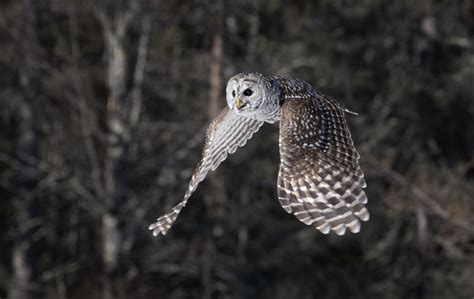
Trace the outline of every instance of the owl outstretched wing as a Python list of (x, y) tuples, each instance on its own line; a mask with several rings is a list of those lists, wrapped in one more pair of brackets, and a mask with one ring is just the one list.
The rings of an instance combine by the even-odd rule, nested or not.
[(236, 114), (226, 107), (220, 114), (211, 124), (208, 129), (206, 134), (204, 147), (201, 160), (194, 171), (187, 190), (182, 201), (178, 204), (168, 213), (158, 218), (156, 222), (150, 225), (149, 229), (153, 231), (153, 235), (156, 236), (160, 233), (165, 235), (175, 221), (183, 207), (185, 206), (190, 196), (196, 189), (199, 183), (204, 180), (208, 172), (217, 168), (221, 162), (225, 160), (229, 154), (234, 153), (238, 147), (244, 146), (256, 131), (262, 126), (264, 122), (252, 119)]
[(300, 98), (287, 98), (282, 105), (282, 113), (280, 125), (280, 166), (278, 180), (278, 195), (280, 203), (287, 212), (295, 215), (301, 222), (314, 227), (326, 234), (332, 230), (339, 235), (343, 235), (347, 229), (354, 233), (360, 232), (360, 220), (365, 221), (369, 220), (369, 214), (364, 205), (367, 203), (367, 196), (363, 190), (366, 186), (363, 173), (358, 164), (359, 155), (354, 147), (344, 116), (345, 109), (332, 99), (319, 94), (304, 99)]

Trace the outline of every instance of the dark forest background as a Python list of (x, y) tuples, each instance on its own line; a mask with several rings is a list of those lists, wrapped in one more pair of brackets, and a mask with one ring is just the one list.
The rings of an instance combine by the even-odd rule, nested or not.
[[(0, 297), (10, 299), (45, 298), (443, 298), (474, 298), (474, 2), (469, 0), (253, 1), (185, 1), (1, 0), (0, 9)], [(346, 115), (367, 177), (370, 217), (358, 235), (327, 236), (303, 224), (280, 208), (275, 190), (278, 167), (278, 126), (266, 125), (248, 145), (229, 158), (199, 188), (166, 237), (153, 238), (146, 227), (182, 198), (192, 171), (199, 158), (207, 125), (225, 105), (224, 90), (228, 77), (247, 70), (270, 74), (290, 74), (306, 81), (360, 115)]]

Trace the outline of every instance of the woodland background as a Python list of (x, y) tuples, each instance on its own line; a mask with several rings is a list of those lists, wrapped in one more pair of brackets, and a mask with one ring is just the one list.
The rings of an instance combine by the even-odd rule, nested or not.
[[(474, 298), (474, 2), (469, 0), (255, 1), (185, 1), (1, 0), (0, 9), (0, 295), (1, 299), (51, 298)], [(360, 114), (346, 116), (367, 177), (370, 217), (358, 235), (323, 235), (285, 212), (278, 204), (276, 190), (278, 151), (278, 126), (266, 125), (246, 147), (230, 157), (199, 188), (166, 237), (153, 238), (146, 227), (182, 198), (192, 171), (200, 156), (204, 133), (211, 119), (224, 107), (224, 87), (229, 76), (242, 71), (292, 75), (306, 81)]]

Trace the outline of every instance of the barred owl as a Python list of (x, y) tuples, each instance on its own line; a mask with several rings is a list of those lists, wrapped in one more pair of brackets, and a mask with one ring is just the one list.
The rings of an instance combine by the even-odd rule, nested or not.
[(279, 141), (280, 163), (277, 184), (278, 200), (282, 207), (306, 225), (311, 225), (326, 235), (331, 231), (343, 236), (347, 229), (353, 233), (360, 232), (360, 221), (367, 221), (370, 215), (365, 207), (367, 196), (363, 190), (366, 186), (363, 173), (358, 163), (359, 155), (354, 146), (344, 116), (344, 112), (350, 112), (334, 100), (321, 94), (304, 81), (287, 76), (268, 76), (256, 73), (240, 73), (229, 79), (226, 89), (227, 106), (208, 128), (201, 160), (195, 169), (183, 200), (168, 213), (160, 217), (149, 228), (155, 236), (167, 233), (191, 195), (210, 170), (215, 170), (222, 161), (246, 143), (263, 124), (279, 122), (280, 130)]

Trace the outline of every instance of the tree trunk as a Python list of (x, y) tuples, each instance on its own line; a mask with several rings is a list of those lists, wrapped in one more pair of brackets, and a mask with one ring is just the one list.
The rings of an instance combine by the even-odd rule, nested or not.
[(222, 108), (222, 95), (221, 91), (223, 87), (222, 86), (222, 75), (223, 53), (223, 43), (222, 38), (220, 32), (214, 35), (212, 43), (211, 56), (212, 58), (210, 68), (210, 75), (209, 79), (210, 85), (208, 113), (211, 120), (215, 118), (219, 113)]
[(105, 149), (104, 176), (104, 183), (106, 210), (102, 218), (102, 258), (107, 275), (104, 292), (104, 297), (109, 298), (115, 297), (112, 282), (123, 269), (124, 260), (134, 241), (134, 236), (127, 235), (126, 231), (133, 233), (133, 229), (124, 230), (124, 224), (121, 216), (128, 197), (128, 180), (127, 175), (130, 162), (130, 148), (135, 128), (138, 122), (141, 108), (141, 84), (143, 80), (146, 61), (149, 34), (151, 25), (150, 19), (146, 14), (142, 19), (142, 28), (138, 45), (136, 62), (133, 68), (128, 63), (132, 50), (127, 42), (127, 35), (131, 29), (131, 22), (137, 14), (137, 6), (132, 6), (120, 14), (113, 20), (109, 17), (99, 12), (98, 15), (103, 29), (107, 59), (107, 84), (109, 91), (106, 109), (106, 119), (107, 129)]
[[(212, 224), (212, 236), (209, 236), (203, 249), (202, 258), (202, 274), (201, 281), (203, 288), (202, 298), (212, 298), (215, 294), (215, 277), (216, 269), (220, 266), (215, 263), (217, 258), (215, 245), (216, 239), (222, 236), (223, 231), (222, 222), (224, 213), (225, 193), (225, 182), (222, 177), (211, 173), (208, 177), (208, 182), (211, 192), (205, 195), (204, 199), (207, 209), (207, 214)], [(214, 28), (218, 28), (213, 37), (211, 49), (211, 56), (209, 80), (208, 117), (211, 122), (220, 112), (224, 106), (222, 74), (223, 62), (224, 55), (222, 34), (221, 30), (223, 23), (223, 7), (221, 2), (214, 6), (217, 24)]]

